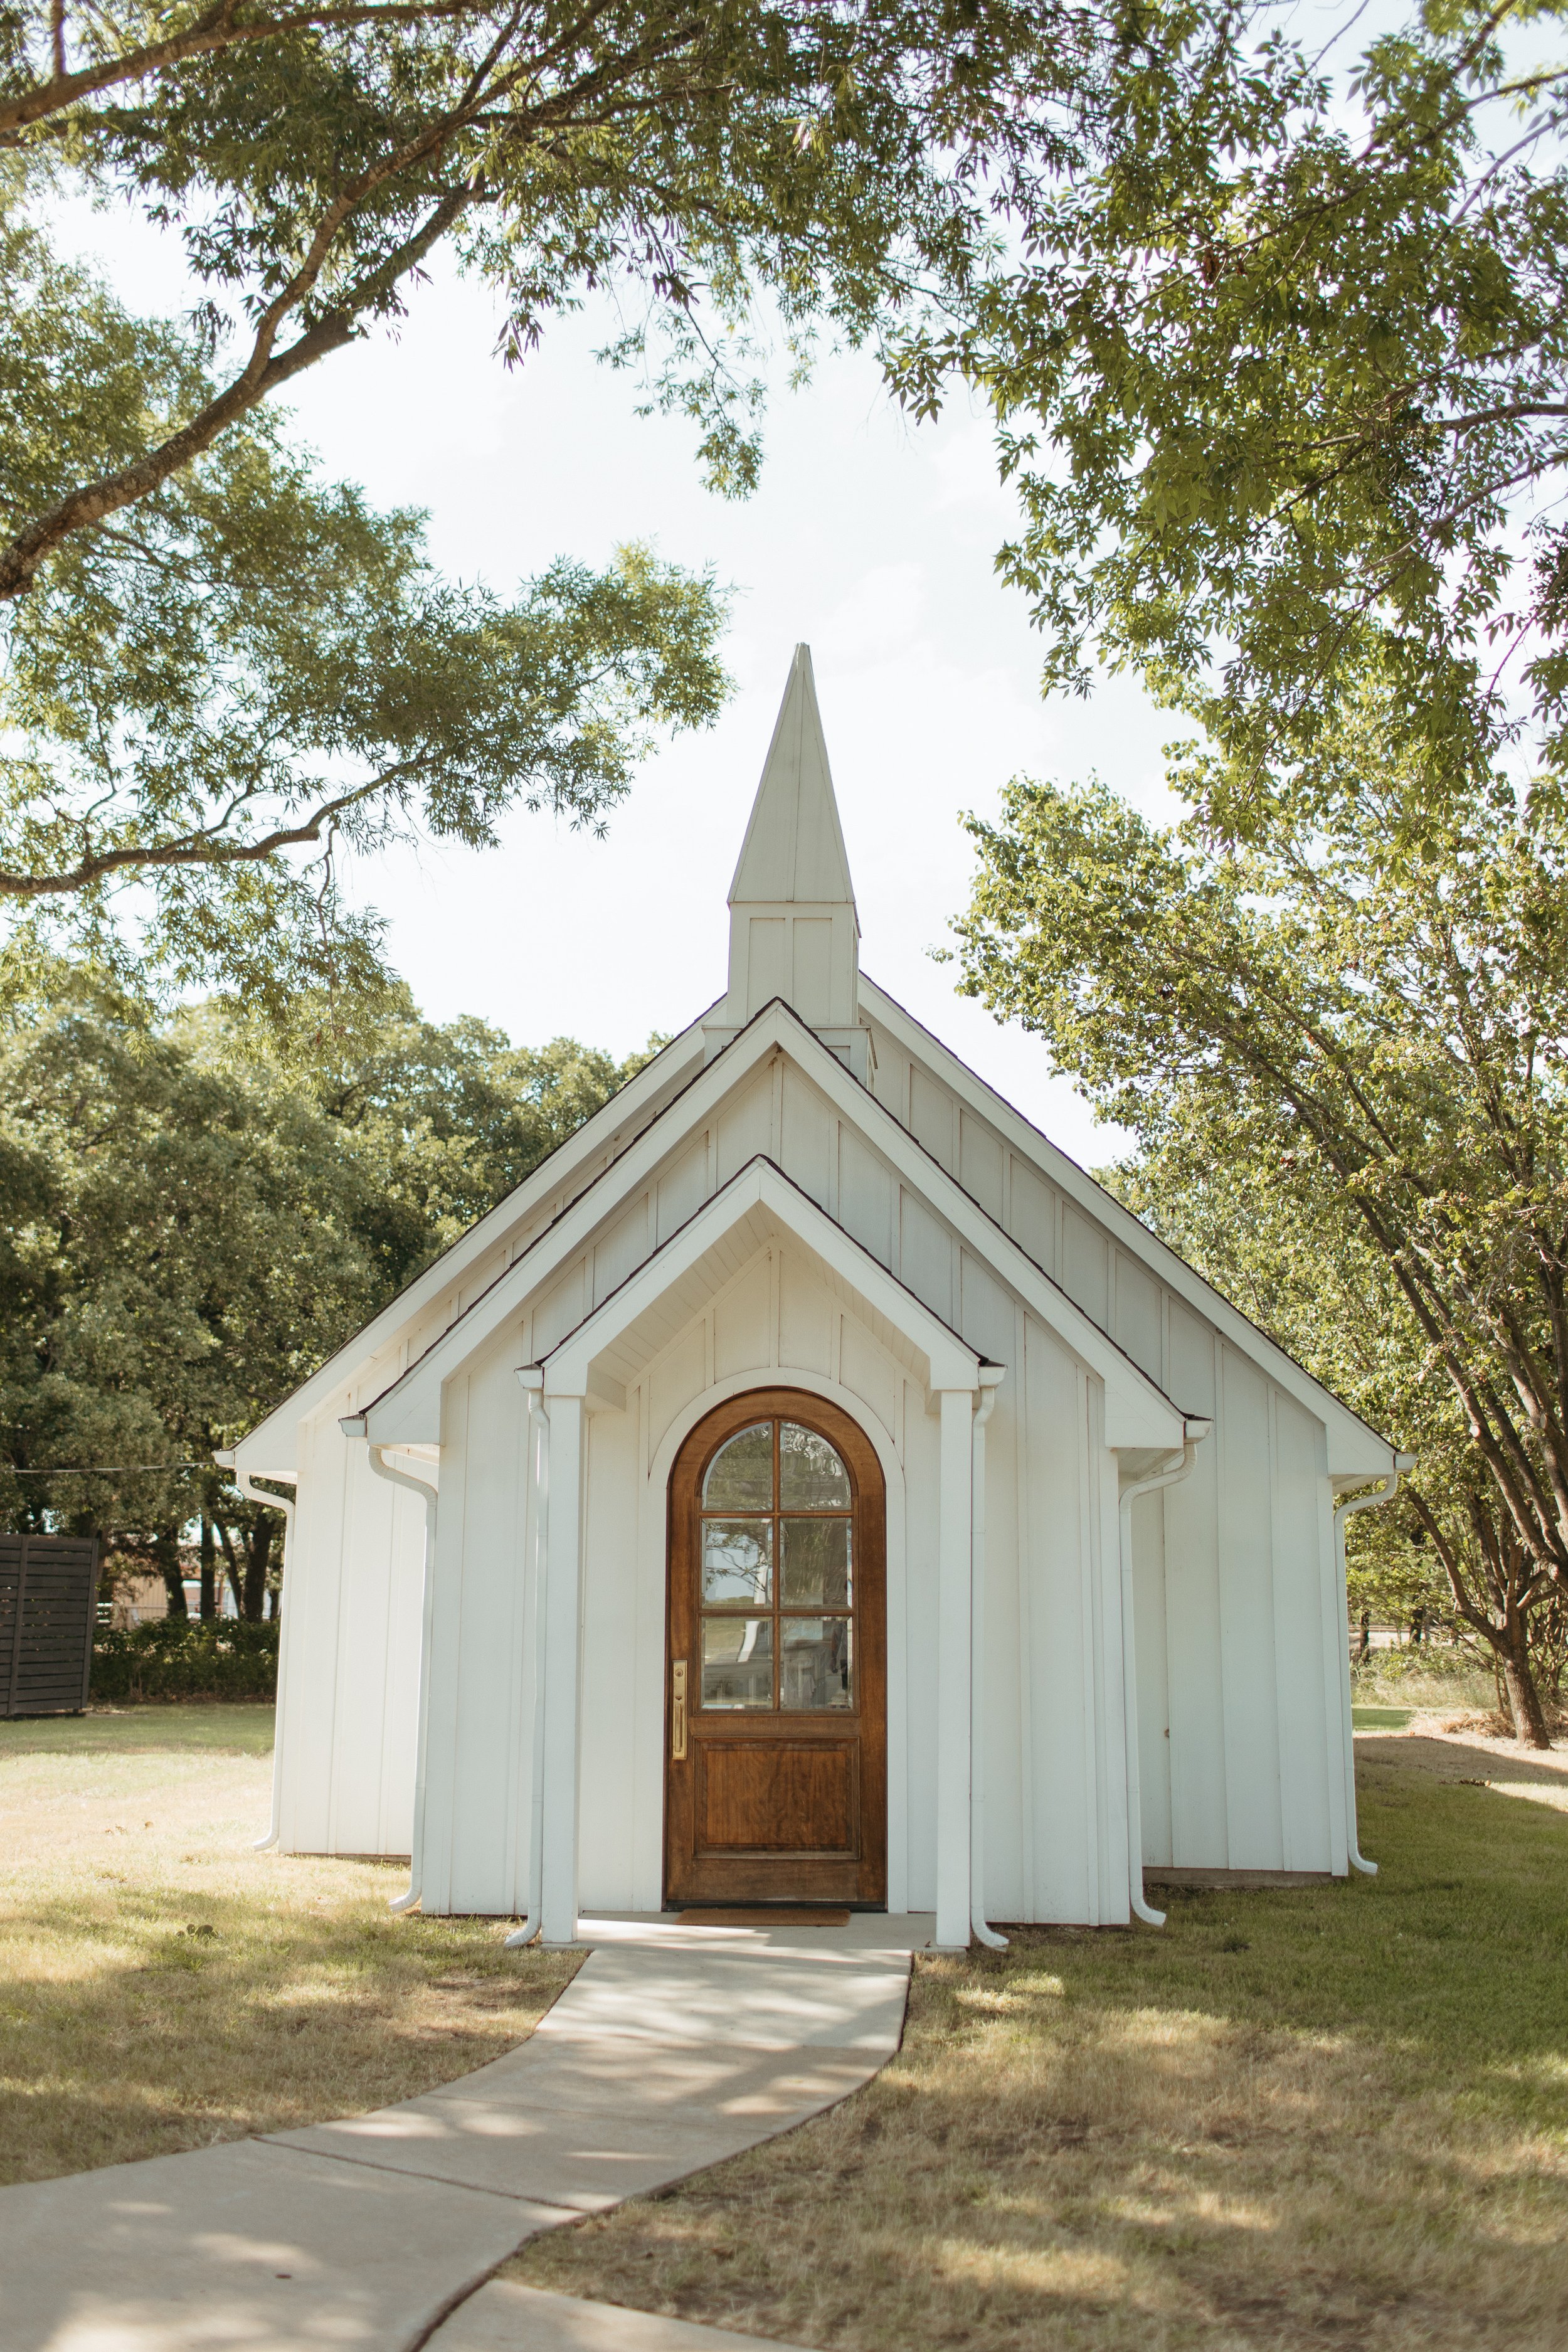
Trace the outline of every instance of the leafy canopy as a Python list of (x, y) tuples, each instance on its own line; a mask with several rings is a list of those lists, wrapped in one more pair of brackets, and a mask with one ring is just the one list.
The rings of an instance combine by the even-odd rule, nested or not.
[(623, 361), (651, 360), (652, 395), (691, 413), (715, 478), (742, 488), (756, 466), (746, 338), (760, 302), (800, 341), (822, 320), (856, 339), (879, 333), (910, 301), (959, 299), (989, 255), (995, 219), (1060, 150), (1081, 89), (1089, 20), (1050, 0), (722, 0), (696, 9), (679, 0), (261, 0), (242, 8), (193, 0), (110, 16), (61, 0), (18, 0), (0, 58), (0, 136), (26, 172), (68, 167), (100, 194), (123, 195), (178, 233), (198, 285), (216, 373), (151, 414), (103, 463), (84, 463), (10, 504), (0, 537), (0, 597), (22, 593), (56, 550), (157, 490), (279, 385), (401, 310), (412, 281), (443, 239), (503, 298), (507, 353), (528, 352), (551, 315), (609, 287), (626, 305)]
[[(658, 730), (705, 724), (728, 687), (716, 650), (727, 603), (713, 583), (628, 546), (603, 571), (563, 559), (511, 597), (443, 579), (429, 563), (418, 513), (374, 511), (353, 488), (324, 481), (269, 414), (250, 415), (139, 501), (66, 541), (5, 611), (0, 686), (0, 898), (44, 936), (158, 970), (178, 985), (226, 985), (277, 1008), (292, 988), (375, 981), (378, 927), (342, 906), (336, 856), (420, 834), (488, 846), (502, 813), (519, 803), (594, 824), (622, 793)], [(81, 474), (110, 470), (163, 418), (200, 403), (212, 384), (187, 331), (131, 317), (90, 275), (58, 261), (12, 187), (10, 209), (0, 208), (0, 299), (11, 323), (0, 357), (0, 499), (18, 512)]]
[[(57, 963), (14, 982), (0, 1021), (0, 1492), (10, 1524), (97, 1527), (132, 1548), (165, 1540), (199, 1511), (237, 1537), (257, 1517), (212, 1465), (213, 1448), (231, 1444), (594, 1112), (639, 1067), (563, 1039), (525, 1049), (480, 1022), (425, 1023), (401, 990), (363, 1008), (357, 1027), (332, 1027), (330, 1005), (298, 1002), (285, 1029), (210, 1003), (163, 1019), (99, 971)], [(53, 1474), (90, 1465), (129, 1465), (124, 1475), (85, 1479)]]
[[(1386, 1363), (1371, 1358), (1353, 1377), (1395, 1439), (1449, 1429), (1463, 1440), (1469, 1488), (1485, 1500), (1486, 1542), (1518, 1552), (1532, 1580), (1568, 1584), (1568, 819), (1554, 788), (1518, 796), (1495, 775), (1486, 794), (1408, 838), (1401, 818), (1421, 782), (1395, 698), (1378, 672), (1343, 693), (1338, 726), (1319, 741), (1312, 814), (1242, 843), (1217, 842), (1196, 817), (1176, 831), (1157, 830), (1103, 787), (1013, 783), (997, 824), (969, 821), (981, 859), (971, 908), (958, 926), (965, 990), (1039, 1033), (1098, 1110), (1123, 1124), (1155, 1166), (1243, 1171), (1348, 1289), (1362, 1250), (1379, 1269), (1373, 1295), (1397, 1303)], [(1173, 781), (1199, 804), (1217, 761), (1189, 756)], [(1300, 1332), (1300, 1297), (1260, 1319)]]
[(1227, 759), (1205, 776), (1208, 822), (1224, 830), (1260, 829), (1321, 734), (1340, 728), (1342, 682), (1373, 675), (1419, 768), (1401, 821), (1416, 824), (1426, 801), (1480, 791), (1500, 731), (1531, 719), (1558, 761), (1568, 725), (1568, 528), (1561, 509), (1568, 438), (1568, 312), (1562, 295), (1568, 203), (1561, 0), (1429, 0), (1352, 54), (1362, 11), (1345, 8), (1326, 48), (1258, 5), (1215, 12), (1185, 0), (1156, 0), (1126, 17), (1121, 47), (1109, 49), (1093, 153), (1018, 215), (1020, 255), (981, 289), (970, 314), (909, 337), (900, 375), (906, 399), (934, 408), (955, 373), (984, 388), (998, 420), (1003, 464), (1021, 495), (1023, 529), (1000, 559), (1050, 639), (1047, 684), (1086, 688), (1095, 662), (1140, 669), (1159, 697), (1198, 719)]

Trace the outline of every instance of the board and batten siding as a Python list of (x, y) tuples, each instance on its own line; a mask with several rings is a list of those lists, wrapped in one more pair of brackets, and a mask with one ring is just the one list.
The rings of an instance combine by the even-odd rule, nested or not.
[[(586, 1908), (656, 1909), (661, 1900), (666, 1491), (669, 1458), (687, 1428), (720, 1397), (753, 1385), (796, 1382), (841, 1404), (879, 1444), (889, 1489), (889, 1901), (898, 1908), (934, 1905), (937, 1425), (920, 1384), (785, 1239), (763, 1247), (655, 1357), (629, 1390), (626, 1410), (590, 1415), (586, 1479), (581, 1767), (582, 1900)], [(1021, 1449), (999, 1403), (988, 1461), (995, 1533), (988, 1556), (988, 1899), (999, 1916), (1125, 1916), (1125, 1871), (1117, 1889), (1114, 1818), (1107, 1816), (1086, 1857), (1084, 1831), (1115, 1794), (1089, 1683), (1100, 1628), (1096, 1585), (1105, 1523), (1103, 1452), (1089, 1444), (1085, 1376), (1053, 1335), (1008, 1303), (1005, 1310), (1031, 1366), (1037, 1439)], [(526, 1407), (514, 1376), (520, 1340), (501, 1335), (447, 1385), (442, 1456), (468, 1463), (460, 1508), (444, 1497), (439, 1519), (423, 1897), (430, 1910), (520, 1910), (532, 1770), (532, 1682), (523, 1626), (534, 1569), (528, 1520)], [(1027, 1655), (1019, 1639), (1023, 1586), (1036, 1597), (1035, 1640)], [(1027, 1737), (1039, 1779), (1026, 1788), (1020, 1766)], [(1021, 1517), (1027, 1536), (1024, 1560), (1013, 1535)]]
[(305, 1423), (299, 1435), (297, 1504), (282, 1615), (279, 1712), (279, 1835), (284, 1851), (350, 1854), (407, 1854), (411, 1851), (426, 1517), (419, 1498), (373, 1475), (364, 1446), (346, 1442), (332, 1413)]
[(875, 1091), (929, 1152), (959, 1179), (1025, 1251), (1184, 1409), (1214, 1421), (1187, 1483), (1133, 1505), (1134, 1606), (1144, 1860), (1151, 1864), (1343, 1872), (1347, 1837), (1337, 1695), (1339, 1609), (1324, 1426), (1050, 1181), (1045, 1171), (878, 1027)]

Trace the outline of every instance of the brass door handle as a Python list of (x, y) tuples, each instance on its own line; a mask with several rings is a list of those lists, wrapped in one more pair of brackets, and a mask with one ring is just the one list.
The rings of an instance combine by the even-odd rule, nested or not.
[(687, 1689), (688, 1662), (682, 1659), (672, 1662), (671, 1706), (671, 1759), (675, 1761), (686, 1760), (688, 1750)]

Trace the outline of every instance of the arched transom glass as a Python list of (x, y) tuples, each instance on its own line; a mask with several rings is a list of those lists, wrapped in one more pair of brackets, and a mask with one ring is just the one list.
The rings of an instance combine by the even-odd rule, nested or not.
[(785, 1419), (768, 1419), (737, 1432), (715, 1454), (703, 1480), (700, 1525), (701, 1706), (706, 1708), (797, 1711), (853, 1707), (854, 1626), (853, 1492), (847, 1468), (836, 1448), (817, 1432)]

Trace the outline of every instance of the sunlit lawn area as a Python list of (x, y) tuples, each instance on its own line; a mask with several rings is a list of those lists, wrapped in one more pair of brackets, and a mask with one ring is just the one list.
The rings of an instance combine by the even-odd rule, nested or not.
[(534, 2242), (508, 2269), (526, 2281), (822, 2347), (1035, 2347), (1042, 2352), (1301, 2351), (1329, 2346), (1376, 2352), (1560, 2352), (1568, 2336), (1568, 1839), (1563, 1763), (1492, 1744), (1379, 1737), (1361, 1741), (1363, 1846), (1382, 1864), (1379, 1878), (1285, 1892), (1173, 1894), (1163, 1931), (1021, 1931), (1005, 1955), (918, 1963), (904, 2050), (879, 2079), (835, 2113), (672, 2191)]
[[(879, 2079), (838, 2111), (667, 2194), (536, 2241), (510, 2269), (530, 2281), (820, 2347), (1040, 2347), (1042, 2352), (1300, 2352), (1324, 2345), (1382, 2352), (1559, 2352), (1568, 2297), (1568, 1762), (1474, 1739), (1363, 1737), (1363, 1843), (1383, 1864), (1379, 1879), (1287, 1892), (1173, 1893), (1164, 1931), (1021, 1931), (1005, 1955), (919, 1963), (904, 2049)], [(501, 1951), (505, 1923), (390, 1917), (398, 1867), (253, 1853), (268, 1809), (271, 1717), (262, 1708), (180, 1707), (0, 1728), (0, 2179), (31, 2179), (370, 2107), (462, 2074), (521, 2038), (569, 1977), (570, 1959)]]
[(394, 1919), (386, 1902), (406, 1884), (405, 1865), (259, 1855), (250, 1849), (269, 1817), (271, 1708), (184, 1706), (0, 1727), (0, 2182), (37, 2179), (360, 2111), (429, 2088), (484, 2063), (525, 2035), (573, 1972), (570, 1958), (501, 1951), (508, 1921)]

